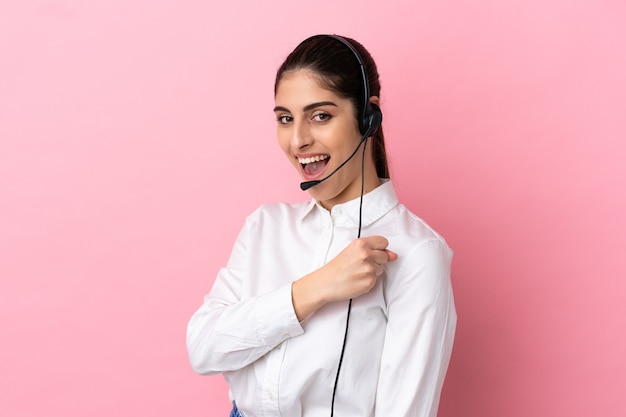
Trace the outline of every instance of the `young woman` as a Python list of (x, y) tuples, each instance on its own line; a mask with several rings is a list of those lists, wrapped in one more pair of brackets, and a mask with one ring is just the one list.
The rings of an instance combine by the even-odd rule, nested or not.
[(340, 417), (435, 417), (453, 342), (456, 320), (450, 277), (451, 251), (442, 237), (398, 201), (388, 172), (379, 105), (380, 85), (376, 65), (364, 47), (352, 39), (331, 35), (316, 35), (304, 41), (289, 55), (277, 73), (275, 87), (275, 109), (278, 143), (299, 174), (312, 199), (306, 203), (264, 205), (248, 217), (238, 237), (226, 267), (220, 270), (212, 289), (188, 324), (187, 345), (193, 369), (200, 374), (225, 374), (233, 404), (231, 416)]

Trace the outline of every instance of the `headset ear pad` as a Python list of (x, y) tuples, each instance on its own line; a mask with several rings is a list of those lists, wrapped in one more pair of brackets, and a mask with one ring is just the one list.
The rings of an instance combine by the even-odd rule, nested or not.
[(361, 128), (361, 134), (366, 134), (370, 136), (374, 135), (382, 123), (382, 112), (379, 106), (374, 103), (370, 102), (366, 108), (366, 111), (363, 118)]

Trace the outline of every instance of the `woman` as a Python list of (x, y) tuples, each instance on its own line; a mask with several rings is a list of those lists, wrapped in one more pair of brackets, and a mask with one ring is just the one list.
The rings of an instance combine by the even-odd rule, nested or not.
[(224, 373), (234, 406), (231, 416), (327, 417), (402, 416), (435, 416), (453, 342), (456, 320), (450, 277), (452, 253), (442, 237), (398, 202), (388, 171), (379, 105), (380, 87), (376, 65), (368, 52), (356, 40), (330, 35), (317, 35), (305, 40), (289, 55), (276, 74), (275, 97), (278, 143), (300, 175), (313, 200), (305, 203), (264, 205), (249, 216), (235, 244), (227, 266), (220, 271), (212, 289), (189, 322), (187, 344), (192, 367), (200, 374)]

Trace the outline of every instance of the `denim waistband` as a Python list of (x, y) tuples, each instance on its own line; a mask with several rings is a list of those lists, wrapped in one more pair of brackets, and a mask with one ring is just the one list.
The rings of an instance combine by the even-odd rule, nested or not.
[(237, 408), (235, 401), (233, 401), (233, 408), (230, 414), (230, 417), (243, 417), (243, 416), (239, 411)]

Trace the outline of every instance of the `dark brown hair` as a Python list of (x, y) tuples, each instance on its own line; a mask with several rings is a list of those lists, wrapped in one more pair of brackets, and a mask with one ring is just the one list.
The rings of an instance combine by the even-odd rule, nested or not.
[[(328, 89), (340, 96), (351, 100), (354, 105), (357, 120), (361, 119), (360, 109), (364, 109), (363, 79), (359, 62), (352, 51), (339, 40), (327, 35), (315, 35), (303, 41), (291, 52), (277, 71), (274, 90), (274, 95), (285, 72), (306, 69), (318, 74), (323, 87)], [(368, 51), (357, 41), (341, 36), (345, 41), (352, 45), (363, 61), (368, 78), (370, 96), (380, 97), (380, 85), (379, 76), (375, 62)], [(378, 177), (383, 178), (389, 178), (389, 171), (385, 148), (383, 130), (381, 125), (373, 136), (373, 155)]]

